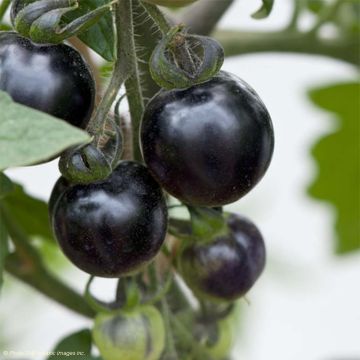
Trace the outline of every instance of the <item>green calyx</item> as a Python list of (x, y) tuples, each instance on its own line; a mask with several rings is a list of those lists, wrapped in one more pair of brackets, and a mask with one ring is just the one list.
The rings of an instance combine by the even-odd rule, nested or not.
[(17, 13), (13, 13), (14, 26), (17, 32), (37, 43), (50, 43), (57, 44), (70, 37), (76, 35), (92, 26), (105, 14), (111, 9), (112, 2), (87, 13), (68, 24), (62, 24), (62, 17), (67, 13), (75, 10), (79, 8), (79, 0), (39, 0), (37, 1), (22, 1), (27, 4), (22, 5), (21, 2), (16, 4), (20, 9)]
[(191, 217), (192, 233), (192, 237), (196, 243), (211, 243), (214, 238), (227, 235), (229, 231), (226, 223), (226, 219), (227, 215), (218, 210), (210, 208), (197, 208), (188, 206)]
[(183, 31), (183, 25), (179, 25), (171, 29), (163, 38), (159, 43), (154, 50), (150, 60), (150, 72), (153, 79), (159, 86), (168, 89), (179, 88), (177, 89), (187, 88), (197, 84), (205, 82), (217, 74), (220, 70), (224, 60), (224, 51), (220, 44), (215, 40), (209, 37), (188, 34)]
[(88, 144), (83, 146), (76, 146), (65, 151), (61, 157), (59, 163), (59, 169), (62, 175), (71, 183), (86, 184), (107, 178), (111, 174), (112, 170), (111, 165), (106, 158), (103, 153), (92, 144)]
[(61, 173), (69, 182), (77, 184), (86, 184), (105, 179), (109, 176), (120, 161), (123, 149), (122, 146), (122, 135), (120, 126), (108, 118), (105, 125), (106, 129), (89, 144), (75, 146), (70, 148), (63, 153), (59, 162), (59, 169)]

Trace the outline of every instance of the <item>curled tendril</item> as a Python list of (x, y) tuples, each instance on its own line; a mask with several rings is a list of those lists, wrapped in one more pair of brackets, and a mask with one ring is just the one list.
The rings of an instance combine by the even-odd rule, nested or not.
[(62, 155), (59, 162), (59, 169), (63, 176), (71, 183), (86, 184), (107, 178), (118, 164), (120, 160), (122, 152), (122, 136), (120, 126), (109, 118), (105, 124), (105, 128), (102, 134), (98, 135), (90, 144), (81, 145), (72, 147), (65, 151)]
[(75, 10), (79, 8), (79, 0), (15, 0), (12, 5), (11, 16), (13, 24), (17, 32), (37, 43), (59, 43), (70, 37), (78, 34), (96, 23), (106, 12), (110, 10), (113, 2), (109, 3), (89, 12), (67, 24), (62, 24), (62, 17), (67, 13)]
[(162, 87), (167, 89), (178, 88), (187, 88), (206, 81), (213, 77), (219, 72), (224, 60), (224, 51), (221, 45), (214, 39), (209, 37), (197, 35), (191, 35), (183, 32), (183, 25), (173, 27), (159, 43), (154, 50), (150, 60), (150, 72), (155, 82)]

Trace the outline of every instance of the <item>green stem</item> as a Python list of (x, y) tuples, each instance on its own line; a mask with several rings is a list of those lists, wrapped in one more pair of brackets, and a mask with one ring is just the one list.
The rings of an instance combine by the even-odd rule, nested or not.
[(87, 130), (90, 134), (95, 135), (99, 134), (109, 111), (112, 105), (115, 100), (121, 86), (129, 75), (131, 70), (128, 63), (127, 58), (129, 35), (129, 30), (126, 23), (128, 20), (126, 16), (121, 12), (121, 8), (126, 0), (119, 0), (119, 3), (114, 5), (115, 23), (117, 39), (116, 44), (116, 59), (111, 79), (108, 87), (95, 113), (89, 123)]
[(293, 12), (288, 26), (287, 29), (291, 31), (296, 31), (298, 27), (298, 23), (299, 17), (305, 5), (304, 0), (293, 0)]
[(175, 343), (171, 327), (171, 324), (173, 317), (170, 311), (166, 298), (161, 299), (161, 306), (166, 332), (166, 340), (165, 355), (167, 360), (175, 360), (179, 359), (178, 355), (176, 350)]
[(274, 32), (251, 32), (220, 30), (215, 33), (215, 38), (221, 43), (224, 48), (226, 56), (233, 56), (251, 53), (266, 52), (277, 52), (298, 53), (314, 55), (322, 55), (345, 61), (351, 64), (358, 66), (360, 59), (359, 43), (357, 37), (350, 37), (335, 39), (321, 39), (317, 37), (309, 35), (305, 33), (284, 31)]
[(11, 0), (3, 0), (1, 4), (0, 5), (0, 22), (2, 21), (5, 14), (8, 8), (11, 3)]
[(174, 277), (174, 279), (166, 296), (167, 301), (172, 313), (176, 313), (180, 311), (187, 310), (191, 309), (191, 305), (186, 297), (186, 296), (180, 286), (177, 279)]
[(111, 309), (105, 305), (105, 304), (98, 301), (97, 299), (92, 296), (90, 288), (91, 284), (94, 279), (94, 276), (90, 276), (85, 288), (84, 297), (90, 307), (92, 308), (95, 313), (111, 313)]
[(159, 28), (164, 35), (171, 29), (171, 27), (169, 23), (162, 12), (161, 12), (157, 6), (144, 2), (142, 2), (142, 5), (145, 9), (150, 17), (156, 22), (159, 27)]
[(179, 336), (188, 344), (192, 351), (192, 355), (191, 359), (195, 360), (200, 359), (210, 359), (209, 353), (204, 348), (199, 345), (198, 344), (196, 340), (193, 336), (191, 330), (190, 331), (186, 328), (184, 326), (176, 317), (177, 316), (171, 316), (170, 321), (171, 319), (171, 324), (176, 330)]
[[(152, 78), (150, 72), (148, 63), (153, 51), (155, 47), (161, 39), (162, 33), (159, 26), (147, 12), (143, 6), (139, 6), (133, 16), (134, 33), (142, 35), (136, 38), (136, 45), (141, 51), (137, 53), (139, 70), (141, 74), (142, 92), (145, 104), (161, 89)], [(141, 2), (141, 5), (146, 4), (145, 2)]]
[(191, 222), (188, 220), (173, 218), (169, 218), (169, 225), (172, 229), (176, 230), (177, 233), (180, 233), (184, 235), (191, 235), (192, 233), (192, 229)]
[(1, 210), (6, 227), (15, 246), (16, 252), (7, 257), (5, 268), (7, 272), (36, 289), (44, 295), (61, 304), (69, 309), (87, 317), (92, 317), (96, 314), (88, 305), (82, 296), (66, 285), (60, 280), (52, 275), (47, 269), (43, 263), (40, 256), (37, 251), (32, 245), (26, 234), (17, 226), (16, 221), (5, 209), (1, 208)]
[(127, 28), (128, 33), (127, 40), (128, 38), (127, 49), (127, 62), (131, 70), (131, 74), (125, 82), (127, 97), (129, 105), (132, 127), (132, 136), (133, 158), (137, 161), (142, 161), (142, 157), (139, 142), (139, 137), (140, 125), (145, 106), (143, 97), (137, 56), (136, 52), (133, 16), (135, 11), (135, 7), (140, 5), (138, 0), (120, 0), (119, 6), (122, 16), (122, 26)]

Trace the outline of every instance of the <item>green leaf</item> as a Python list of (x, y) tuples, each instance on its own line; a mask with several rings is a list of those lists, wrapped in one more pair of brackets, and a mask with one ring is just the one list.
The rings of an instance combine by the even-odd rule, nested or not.
[(262, 0), (262, 5), (260, 9), (251, 15), (253, 19), (262, 19), (268, 17), (272, 10), (274, 2), (274, 0)]
[(12, 30), (12, 27), (10, 25), (1, 23), (0, 26), (0, 31), (8, 31)]
[(52, 157), (58, 154), (70, 146), (90, 140), (89, 134), (61, 120), (44, 113), (19, 104), (12, 101), (10, 97), (7, 93), (0, 91), (0, 107), (1, 111), (0, 118), (0, 170), (12, 167), (32, 164), (47, 160)]
[(15, 183), (14, 190), (3, 199), (2, 204), (6, 209), (16, 220), (18, 224), (23, 230), (27, 234), (30, 236), (38, 236), (43, 239), (53, 241), (53, 237), (50, 225), (48, 213), (48, 208), (46, 203), (25, 193), (23, 188), (19, 185)]
[(324, 0), (307, 0), (307, 8), (312, 12), (316, 14), (320, 13), (324, 8), (324, 7), (326, 4)]
[(0, 199), (1, 199), (6, 196), (13, 191), (14, 187), (13, 188), (13, 184), (11, 181), (4, 173), (0, 172)]
[(88, 360), (95, 359), (90, 355), (91, 351), (92, 339), (90, 330), (84, 329), (68, 336), (64, 338), (58, 343), (52, 352), (56, 355), (50, 355), (47, 359), (68, 360), (69, 358), (74, 359), (84, 359)]
[[(115, 41), (112, 16), (110, 11), (100, 19), (97, 23), (78, 35), (79, 39), (82, 41), (107, 61), (114, 61), (114, 43)], [(82, 0), (79, 4), (79, 8), (66, 14), (64, 17), (67, 22), (69, 22), (97, 8), (110, 2), (110, 0)]]
[(0, 208), (0, 292), (3, 283), (3, 279), (4, 263), (6, 258), (9, 253), (8, 234), (4, 222), (2, 218), (2, 213)]
[(318, 172), (317, 176), (309, 188), (309, 194), (315, 198), (328, 202), (336, 208), (336, 222), (335, 227), (337, 236), (336, 251), (339, 254), (345, 253), (360, 249), (360, 185), (359, 166), (360, 162), (359, 131), (360, 110), (359, 106), (360, 92), (360, 83), (342, 83), (323, 88), (311, 90), (309, 94), (312, 101), (318, 106), (336, 115), (338, 122), (337, 129), (319, 140), (312, 150), (312, 154), (318, 166)]

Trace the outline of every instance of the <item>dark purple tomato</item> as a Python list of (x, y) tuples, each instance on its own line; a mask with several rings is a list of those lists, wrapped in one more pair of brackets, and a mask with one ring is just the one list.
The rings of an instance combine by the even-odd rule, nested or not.
[(52, 220), (53, 229), (59, 244), (66, 256), (77, 266), (84, 271), (95, 276), (108, 277), (117, 277), (135, 272), (152, 260), (159, 250), (165, 239), (167, 224), (167, 209), (165, 200), (161, 189), (144, 166), (135, 162), (127, 161), (120, 164), (107, 179), (86, 185), (70, 185), (64, 190), (64, 182), (58, 181), (52, 193), (59, 194), (57, 200), (52, 196), (52, 211), (50, 215)]
[(70, 185), (69, 181), (64, 177), (62, 175), (57, 181), (54, 186), (50, 197), (48, 203), (48, 210), (51, 218), (55, 206), (57, 201), (58, 201), (64, 191), (67, 190)]
[(79, 53), (73, 48), (64, 44), (54, 45), (38, 45), (14, 32), (0, 32), (0, 90), (6, 91), (14, 101), (30, 107), (50, 114), (80, 128), (85, 128), (93, 110), (95, 94), (95, 83), (89, 68)]
[(248, 220), (232, 213), (227, 219), (228, 234), (215, 237), (207, 242), (195, 242), (188, 245), (184, 248), (180, 255), (179, 262), (179, 270), (188, 286), (199, 296), (213, 300), (228, 301), (232, 301), (246, 294), (254, 284), (264, 269), (266, 257), (265, 247), (262, 235), (254, 224)]
[(222, 72), (217, 76), (205, 83), (183, 90), (163, 90), (153, 97), (146, 108), (141, 129), (141, 141), (144, 160), (155, 178), (167, 192), (189, 205), (213, 207), (231, 203), (242, 197), (256, 185), (263, 176), (270, 163), (274, 146), (274, 135), (270, 116), (264, 104), (252, 88), (242, 80), (228, 73)]

